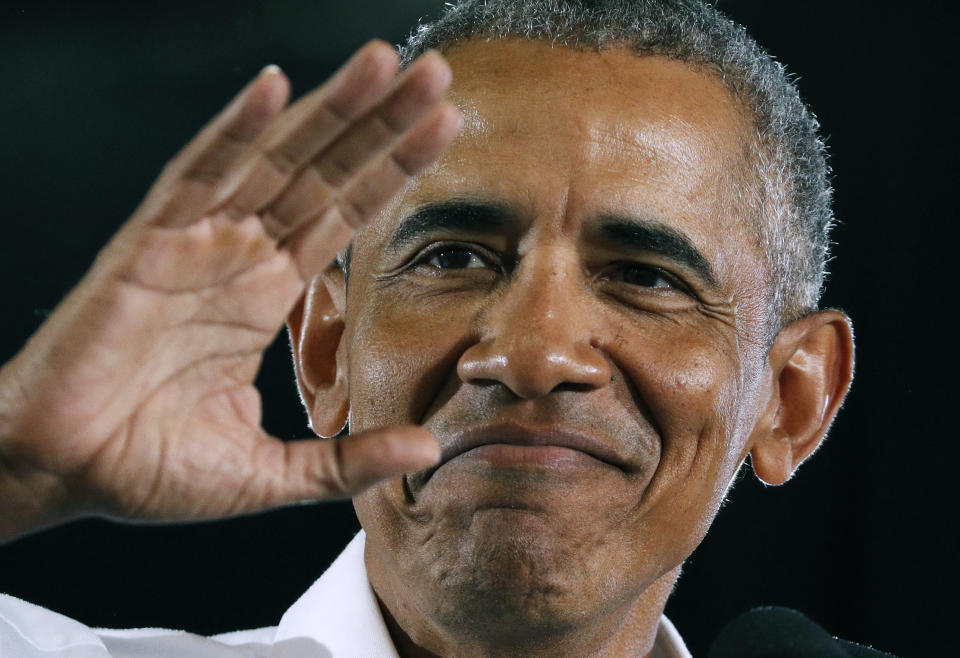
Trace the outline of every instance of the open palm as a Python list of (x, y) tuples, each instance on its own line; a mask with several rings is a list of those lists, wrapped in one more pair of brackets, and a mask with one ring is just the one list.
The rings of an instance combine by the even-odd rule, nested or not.
[(150, 520), (210, 518), (252, 511), (289, 502), (352, 494), (378, 479), (431, 464), (439, 455), (435, 441), (421, 428), (390, 428), (340, 440), (283, 442), (268, 436), (260, 427), (260, 396), (252, 384), (264, 352), (317, 269), (329, 263), (350, 238), (413, 175), (436, 159), (455, 134), (460, 121), (454, 108), (440, 101), (449, 83), (449, 69), (437, 54), (428, 54), (398, 76), (396, 54), (388, 45), (375, 41), (364, 48), (326, 84), (287, 108), (288, 82), (277, 69), (266, 69), (168, 165), (139, 209), (101, 253), (90, 271), (0, 375), (0, 540), (71, 517), (91, 513)]

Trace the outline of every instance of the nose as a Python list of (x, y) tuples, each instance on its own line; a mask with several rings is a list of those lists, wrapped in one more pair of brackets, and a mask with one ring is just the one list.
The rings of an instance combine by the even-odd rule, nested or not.
[(598, 346), (596, 314), (588, 292), (584, 291), (577, 264), (564, 265), (570, 258), (553, 250), (526, 254), (504, 293), (485, 314), (480, 341), (466, 350), (458, 362), (458, 374), (463, 382), (495, 381), (504, 385), (520, 398), (531, 399), (542, 397), (557, 389), (581, 390), (599, 388), (611, 380), (611, 366)]

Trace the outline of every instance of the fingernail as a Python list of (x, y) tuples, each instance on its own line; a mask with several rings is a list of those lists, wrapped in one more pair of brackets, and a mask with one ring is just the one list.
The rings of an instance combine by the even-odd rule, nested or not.
[(275, 64), (269, 64), (262, 69), (258, 75), (258, 77), (268, 75), (277, 75), (282, 74), (281, 68)]

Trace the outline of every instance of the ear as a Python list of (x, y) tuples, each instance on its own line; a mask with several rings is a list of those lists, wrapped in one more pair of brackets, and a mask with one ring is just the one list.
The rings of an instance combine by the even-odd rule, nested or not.
[(750, 453), (753, 470), (762, 481), (774, 485), (782, 484), (788, 480), (803, 460), (813, 453), (823, 440), (849, 388), (853, 373), (854, 353), (852, 326), (848, 317), (841, 312), (830, 310), (813, 313), (784, 328), (777, 337), (767, 358), (771, 374), (770, 397), (765, 411), (750, 438)]
[(314, 277), (288, 317), (287, 323), (294, 359), (297, 382), (301, 397), (310, 419), (311, 428), (320, 436), (329, 437), (338, 434), (348, 419), (349, 397), (345, 347), (341, 340), (345, 325), (345, 280), (339, 266), (332, 265)]

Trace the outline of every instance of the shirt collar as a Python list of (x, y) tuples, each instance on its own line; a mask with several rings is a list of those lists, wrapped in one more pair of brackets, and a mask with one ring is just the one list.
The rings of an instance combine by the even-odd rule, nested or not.
[(329, 568), (284, 614), (278, 626), (272, 656), (303, 655), (362, 656), (389, 658), (399, 658), (379, 609), (378, 603), (368, 580), (364, 560), (365, 533), (361, 530)]
[[(306, 655), (359, 656), (383, 658), (399, 658), (369, 582), (364, 560), (365, 533), (361, 530), (327, 570), (284, 614), (278, 626), (272, 654), (275, 658)], [(670, 620), (663, 616), (660, 621), (654, 648), (650, 658), (692, 658), (682, 639)], [(330, 654), (322, 653), (325, 648)]]

